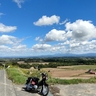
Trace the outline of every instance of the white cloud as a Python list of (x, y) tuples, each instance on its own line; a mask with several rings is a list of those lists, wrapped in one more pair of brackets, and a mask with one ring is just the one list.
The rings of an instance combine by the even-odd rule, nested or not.
[(59, 30), (53, 29), (48, 33), (47, 33), (44, 40), (47, 42), (54, 41), (63, 41), (67, 39), (68, 36), (69, 38), (69, 33), (67, 33), (63, 30)]
[[(64, 53), (72, 53), (81, 54), (87, 52), (85, 53), (92, 52), (96, 52), (96, 34), (95, 36), (96, 30), (96, 26), (91, 23), (93, 22), (89, 21), (81, 20), (76, 20), (75, 22), (71, 23), (72, 22), (67, 22), (65, 25), (65, 30), (60, 30), (54, 29), (50, 30), (47, 34), (46, 33), (44, 38), (38, 37), (35, 38), (36, 42), (39, 41), (39, 44), (32, 45), (32, 48), (28, 48), (27, 45), (23, 44), (21, 44), (22, 40), (23, 39), (18, 39), (18, 38), (13, 36), (5, 35), (0, 36), (0, 53), (2, 56), (6, 56), (6, 54), (12, 56), (30, 56), (35, 55), (35, 56), (39, 54), (40, 55), (48, 54), (51, 53), (49, 54)], [(51, 41), (55, 41), (53, 42), (51, 44)], [(5, 28), (6, 30), (6, 27)]]
[(61, 47), (57, 45), (58, 46), (54, 45), (56, 46), (51, 46), (50, 50), (49, 48), (50, 52), (57, 52), (58, 53), (60, 51)]
[(29, 54), (31, 49), (28, 49), (26, 45), (22, 44), (20, 44), (22, 41), (22, 39), (18, 39), (17, 37), (7, 35), (4, 35), (0, 36), (0, 54), (3, 56), (26, 56), (26, 53), (28, 56), (28, 52)]
[(93, 38), (96, 38), (96, 34), (95, 36), (96, 32), (96, 28), (92, 23), (91, 21), (90, 21), (76, 20), (75, 22), (71, 23), (70, 22), (66, 23), (65, 27), (66, 25), (66, 28), (67, 31), (72, 31), (72, 37), (73, 39), (82, 40), (89, 40)]
[(20, 43), (21, 40), (20, 40), (13, 36), (6, 35), (2, 35), (1, 37), (0, 35), (0, 45), (10, 44), (11, 45), (15, 45), (19, 43)]
[(16, 4), (17, 2), (18, 7), (21, 8), (22, 7), (21, 4), (24, 3), (24, 0), (13, 0)]
[(60, 41), (71, 40), (75, 40), (75, 42), (79, 41), (80, 42), (87, 40), (91, 40), (95, 38), (96, 38), (96, 34), (95, 36), (96, 32), (96, 26), (93, 25), (91, 21), (77, 20), (75, 22), (71, 23), (72, 22), (67, 22), (65, 25), (65, 30), (61, 30), (53, 29), (46, 34), (44, 39), (46, 42), (53, 41)]
[(18, 28), (15, 26), (7, 26), (1, 23), (0, 24), (0, 32), (9, 32), (14, 31)]
[(0, 45), (0, 52), (5, 51), (11, 50), (10, 49), (9, 47), (4, 45)]
[(20, 53), (24, 52), (24, 55), (27, 51), (28, 53), (28, 49), (26, 45), (24, 45), (18, 44), (20, 45), (13, 46), (11, 49), (11, 51), (15, 53), (16, 55), (16, 53)]
[(14, 48), (19, 49), (24, 49), (28, 47), (25, 45), (17, 45), (19, 46), (14, 46)]
[(50, 17), (45, 16), (41, 16), (43, 17), (41, 18), (37, 21), (33, 23), (34, 25), (38, 26), (51, 25), (56, 24), (54, 23), (58, 24), (60, 19), (60, 17), (55, 15), (54, 15)]
[(37, 51), (48, 51), (51, 47), (51, 45), (47, 44), (37, 44), (33, 46), (32, 49), (32, 50)]
[[(56, 40), (57, 42), (58, 40), (57, 45), (52, 45), (51, 46), (48, 51), (52, 51), (52, 50), (56, 52), (56, 51), (58, 52), (67, 53), (65, 52), (74, 53), (79, 53), (92, 52), (96, 51), (96, 34), (95, 36), (96, 32), (96, 28), (92, 23), (91, 21), (79, 20), (74, 21), (76, 22), (70, 23), (72, 22), (67, 22), (65, 25), (65, 30), (58, 30), (54, 29), (48, 32), (45, 36), (43, 41), (47, 42), (51, 42), (54, 41), (55, 43), (56, 44)], [(60, 42), (62, 43), (59, 43)], [(46, 48), (45, 49), (46, 51)]]
[(29, 52), (30, 54), (30, 50), (25, 46), (27, 45), (19, 45), (11, 47), (6, 45), (0, 45), (0, 54), (3, 56), (26, 56), (27, 53), (27, 57)]
[(34, 54), (38, 53), (39, 55), (39, 53), (43, 54), (43, 55), (47, 53), (48, 54), (50, 54), (55, 53), (55, 54), (59, 52), (60, 50), (60, 46), (56, 45), (42, 44), (34, 44), (36, 45), (32, 46), (32, 52), (36, 53)]

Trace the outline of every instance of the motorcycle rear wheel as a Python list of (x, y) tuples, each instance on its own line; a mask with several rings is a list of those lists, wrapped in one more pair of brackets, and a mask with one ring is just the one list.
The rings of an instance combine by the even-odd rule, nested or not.
[(29, 88), (28, 84), (25, 88), (26, 91), (31, 91), (31, 88)]
[(45, 85), (43, 85), (41, 91), (41, 92), (43, 96), (47, 96), (49, 92), (49, 87)]

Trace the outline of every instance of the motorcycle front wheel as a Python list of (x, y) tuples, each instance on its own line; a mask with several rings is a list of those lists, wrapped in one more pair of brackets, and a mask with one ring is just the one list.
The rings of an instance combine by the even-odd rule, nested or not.
[(43, 85), (41, 91), (41, 92), (43, 96), (47, 96), (49, 92), (49, 87), (45, 85)]

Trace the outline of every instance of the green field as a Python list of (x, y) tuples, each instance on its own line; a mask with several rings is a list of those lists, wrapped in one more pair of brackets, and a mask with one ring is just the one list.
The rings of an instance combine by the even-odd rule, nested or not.
[(74, 65), (72, 66), (60, 66), (62, 67), (59, 66), (58, 68), (69, 70), (87, 70), (91, 69), (95, 70), (96, 69), (96, 65)]

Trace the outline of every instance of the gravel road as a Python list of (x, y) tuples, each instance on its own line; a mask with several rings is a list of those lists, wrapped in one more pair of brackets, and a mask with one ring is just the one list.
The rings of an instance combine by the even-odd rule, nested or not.
[[(55, 85), (53, 86), (55, 88), (55, 87), (58, 88), (60, 90), (60, 93), (59, 93), (60, 95), (58, 95), (58, 96), (96, 96), (96, 84), (89, 84), (89, 83), (88, 84), (74, 84), (74, 85)], [(55, 95), (54, 95), (55, 96)], [(56, 96), (57, 96), (57, 95)]]

